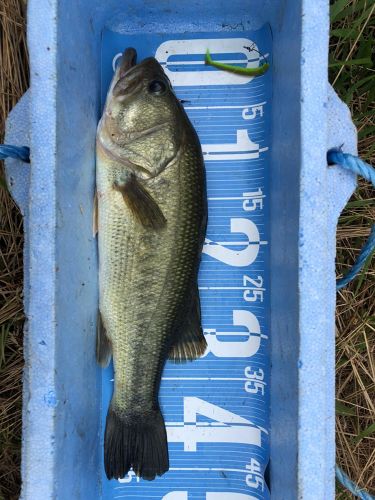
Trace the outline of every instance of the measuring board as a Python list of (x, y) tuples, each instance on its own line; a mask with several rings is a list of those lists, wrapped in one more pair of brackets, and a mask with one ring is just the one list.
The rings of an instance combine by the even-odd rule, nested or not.
[[(269, 458), (269, 318), (270, 314), (269, 265), (269, 185), (271, 130), (271, 68), (263, 76), (254, 78), (217, 70), (204, 64), (204, 54), (209, 47), (213, 60), (256, 68), (265, 57), (271, 64), (272, 37), (268, 25), (257, 31), (226, 32), (185, 34), (142, 34), (130, 35), (104, 30), (102, 40), (102, 102), (103, 106), (116, 63), (124, 49), (131, 46), (138, 51), (138, 60), (154, 55), (162, 65), (200, 138), (206, 167), (209, 217), (199, 276), (199, 286), (202, 310), (202, 322), (208, 346), (203, 358), (183, 365), (167, 362), (163, 375), (160, 392), (160, 402), (166, 425), (169, 445), (170, 471), (151, 482), (138, 479), (132, 471), (123, 479), (108, 481), (102, 466), (103, 499), (214, 500), (249, 500), (270, 498), (264, 474)], [(111, 366), (102, 372), (102, 447), (106, 416), (113, 389), (113, 370)]]

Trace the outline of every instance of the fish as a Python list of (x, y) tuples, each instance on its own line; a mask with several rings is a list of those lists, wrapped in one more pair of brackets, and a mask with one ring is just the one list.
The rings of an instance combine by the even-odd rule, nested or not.
[(138, 63), (136, 49), (126, 48), (112, 80), (97, 131), (96, 145), (97, 155), (96, 177), (99, 268), (99, 307), (96, 350), (97, 361), (103, 367), (107, 367), (112, 357), (114, 369), (114, 389), (107, 415), (104, 437), (104, 463), (107, 479), (122, 478), (132, 469), (137, 476), (151, 481), (169, 470), (167, 434), (158, 396), (162, 372), (167, 359), (178, 363), (197, 359), (204, 354), (207, 345), (201, 325), (201, 312), (198, 285), (198, 274), (207, 224), (206, 176), (201, 147), (197, 134), (161, 66), (155, 58), (149, 57)]

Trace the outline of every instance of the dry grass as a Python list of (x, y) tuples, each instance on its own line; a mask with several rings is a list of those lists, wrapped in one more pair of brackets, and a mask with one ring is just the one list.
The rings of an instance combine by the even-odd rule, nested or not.
[[(373, 267), (368, 261), (368, 269), (358, 278), (338, 293), (336, 317), (337, 332), (336, 351), (336, 391), (337, 405), (336, 428), (337, 460), (343, 470), (362, 487), (375, 494), (375, 359), (374, 355), (375, 337), (375, 296), (374, 292), (375, 272)], [(374, 208), (367, 204), (359, 210), (347, 208), (342, 217), (343, 225), (338, 231), (338, 269), (344, 272), (349, 268), (362, 245), (364, 240), (363, 236), (368, 234), (369, 219), (374, 220)], [(352, 200), (356, 201), (367, 195), (367, 200), (375, 194), (362, 183)], [(341, 500), (353, 497), (339, 487), (337, 497)], [(358, 228), (360, 223), (357, 218), (363, 222), (362, 231), (351, 231), (351, 227)], [(354, 222), (345, 223), (354, 217)]]
[[(336, 391), (337, 405), (336, 428), (337, 460), (344, 471), (362, 487), (373, 494), (375, 493), (375, 359), (374, 355), (375, 339), (375, 271), (370, 259), (367, 263), (367, 269), (354, 281), (338, 293), (336, 317), (337, 334), (336, 349)], [(346, 209), (341, 218), (341, 224), (337, 232), (338, 248), (338, 271), (345, 273), (354, 261), (369, 231), (370, 221), (374, 222), (374, 192), (362, 182), (351, 202), (368, 201), (363, 206)], [(342, 500), (354, 497), (338, 487), (338, 499)]]
[[(375, 495), (375, 285), (374, 259), (369, 258), (361, 275), (338, 293), (336, 319), (337, 334), (336, 351), (336, 392), (337, 404), (336, 431), (337, 461), (349, 477), (371, 493)], [(373, 67), (373, 42), (375, 34), (375, 0), (335, 0), (331, 8), (332, 33), (330, 51), (331, 72), (330, 79), (339, 95), (349, 106), (359, 134), (359, 155), (375, 166), (375, 143), (374, 139), (375, 121), (375, 71)], [(375, 190), (367, 183), (362, 181), (340, 218), (337, 233), (337, 272), (343, 274), (351, 267), (375, 220)], [(337, 485), (337, 499), (356, 498)]]
[[(375, 271), (369, 261), (365, 272), (337, 295), (337, 461), (350, 477), (371, 492), (375, 494), (375, 361), (374, 357), (375, 335)], [(11, 500), (18, 497), (20, 482), (21, 405), (22, 341), (22, 220), (16, 207), (6, 190), (0, 187), (0, 500)], [(330, 78), (341, 97), (349, 104), (359, 132), (359, 154), (375, 164), (374, 120), (375, 82), (375, 71), (372, 66), (373, 50), (375, 0), (333, 0), (332, 5), (332, 34), (330, 51), (331, 65)], [(23, 0), (0, 0), (0, 142), (3, 136), (5, 117), (28, 86), (28, 72)], [(337, 273), (345, 273), (353, 263), (375, 218), (375, 192), (369, 185), (362, 182), (340, 219), (337, 234)], [(354, 498), (338, 486), (337, 499)]]
[[(18, 498), (20, 486), (21, 407), (23, 352), (23, 338), (22, 333), (23, 321), (22, 298), (22, 250), (23, 244), (22, 219), (17, 208), (6, 189), (0, 186), (0, 500), (12, 500)], [(0, 0), (0, 142), (3, 141), (5, 118), (28, 86), (28, 64), (25, 33), (25, 21), (23, 3), (18, 0)], [(0, 175), (2, 179), (1, 166)]]

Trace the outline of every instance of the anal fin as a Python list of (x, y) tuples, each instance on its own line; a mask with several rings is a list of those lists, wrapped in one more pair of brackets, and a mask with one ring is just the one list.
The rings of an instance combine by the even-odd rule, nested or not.
[(110, 341), (107, 336), (106, 331), (103, 324), (101, 315), (100, 311), (98, 312), (97, 325), (96, 352), (96, 357), (97, 361), (103, 368), (107, 367), (111, 359), (112, 354), (112, 350)]
[(197, 287), (193, 294), (192, 301), (192, 306), (185, 323), (178, 334), (175, 342), (172, 346), (168, 357), (172, 362), (181, 363), (197, 359), (203, 355), (207, 347), (207, 343), (202, 330), (201, 321), (201, 316), (199, 294)]

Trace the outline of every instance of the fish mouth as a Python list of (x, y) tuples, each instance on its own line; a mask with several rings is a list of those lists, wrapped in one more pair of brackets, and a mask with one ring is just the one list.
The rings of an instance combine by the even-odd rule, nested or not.
[(118, 80), (120, 80), (131, 73), (136, 72), (132, 70), (140, 69), (144, 69), (144, 67), (148, 67), (154, 71), (162, 70), (160, 65), (157, 60), (153, 57), (147, 57), (137, 64), (137, 53), (136, 49), (130, 47), (125, 49), (122, 56), (119, 68), (118, 76)]
[(116, 71), (115, 77), (112, 86), (112, 93), (114, 97), (120, 97), (123, 101), (130, 98), (133, 95), (141, 88), (145, 79), (155, 78), (165, 76), (164, 72), (161, 66), (154, 57), (147, 57), (137, 64), (137, 53), (135, 49), (131, 47), (125, 49), (122, 56), (121, 61)]
[(119, 78), (120, 78), (124, 77), (127, 72), (137, 64), (137, 53), (135, 49), (131, 47), (125, 49), (122, 56), (119, 71)]

